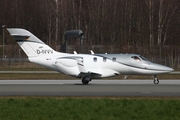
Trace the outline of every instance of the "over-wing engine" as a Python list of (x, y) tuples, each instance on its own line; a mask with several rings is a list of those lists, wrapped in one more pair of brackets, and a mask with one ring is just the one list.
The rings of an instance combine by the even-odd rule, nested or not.
[(78, 67), (77, 60), (74, 58), (68, 58), (64, 57), (62, 58), (58, 58), (56, 62), (54, 64), (55, 67), (61, 72), (67, 75), (74, 76), (76, 76), (80, 73)]

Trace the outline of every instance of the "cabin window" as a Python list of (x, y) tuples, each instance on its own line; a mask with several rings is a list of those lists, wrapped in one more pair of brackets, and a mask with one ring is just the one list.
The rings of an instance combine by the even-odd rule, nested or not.
[(93, 59), (94, 62), (97, 62), (97, 58), (95, 56)]
[(141, 59), (140, 58), (136, 56), (134, 56), (130, 57), (137, 61), (141, 61)]
[(113, 56), (112, 61), (115, 62), (116, 60), (115, 56), (114, 58)]
[(103, 59), (103, 62), (106, 62), (107, 60), (105, 56)]

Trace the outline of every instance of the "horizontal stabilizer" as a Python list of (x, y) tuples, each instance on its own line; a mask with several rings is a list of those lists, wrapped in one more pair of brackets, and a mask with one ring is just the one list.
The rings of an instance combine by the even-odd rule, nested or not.
[(23, 41), (34, 42), (44, 44), (44, 42), (43, 42), (38, 38), (28, 31), (24, 29), (16, 28), (7, 28), (7, 29), (11, 35), (11, 37), (12, 35), (17, 42)]

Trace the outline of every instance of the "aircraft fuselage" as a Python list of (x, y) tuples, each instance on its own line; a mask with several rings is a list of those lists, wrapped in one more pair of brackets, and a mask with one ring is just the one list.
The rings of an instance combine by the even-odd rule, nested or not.
[(30, 60), (30, 61), (44, 66), (66, 74), (67, 75), (78, 77), (82, 77), (77, 75), (81, 74), (79, 73), (96, 73), (93, 77), (93, 74), (92, 74), (91, 78), (95, 78), (108, 77), (119, 75), (154, 75), (167, 73), (174, 70), (172, 68), (162, 65), (150, 62), (150, 61), (143, 57), (137, 54), (68, 54), (58, 55), (58, 53), (55, 57), (55, 55), (46, 57), (47, 56), (42, 56), (37, 60), (38, 59), (33, 60), (33, 58), (28, 59)]

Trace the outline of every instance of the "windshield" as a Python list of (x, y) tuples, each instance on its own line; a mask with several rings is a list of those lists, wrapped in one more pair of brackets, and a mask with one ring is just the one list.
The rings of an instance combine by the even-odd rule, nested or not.
[(140, 60), (146, 61), (150, 61), (148, 59), (142, 56), (132, 56), (131, 58), (137, 61), (142, 61)]
[(142, 60), (146, 61), (150, 61), (148, 59), (142, 56), (139, 56)]

